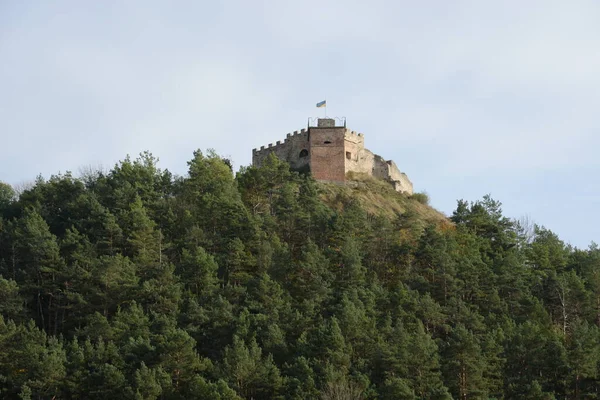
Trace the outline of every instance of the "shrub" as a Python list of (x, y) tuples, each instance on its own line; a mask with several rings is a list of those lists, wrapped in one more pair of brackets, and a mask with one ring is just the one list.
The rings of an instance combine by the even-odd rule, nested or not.
[(419, 192), (411, 195), (410, 198), (415, 200), (422, 204), (427, 205), (429, 205), (429, 195), (425, 192)]

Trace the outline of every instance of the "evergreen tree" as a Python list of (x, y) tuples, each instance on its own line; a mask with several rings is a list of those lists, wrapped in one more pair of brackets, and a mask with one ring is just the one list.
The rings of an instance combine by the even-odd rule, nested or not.
[(362, 182), (354, 187), (315, 182), (306, 171), (298, 173), (272, 154), (260, 167), (245, 167), (234, 177), (230, 161), (213, 153), (196, 151), (186, 176), (176, 177), (158, 168), (158, 160), (148, 153), (118, 162), (112, 170), (89, 173), (79, 180), (68, 173), (37, 181), (17, 197), (11, 187), (0, 182), (0, 397), (10, 399), (201, 399), (224, 400), (255, 399), (578, 399), (598, 397), (600, 386), (600, 249), (593, 242), (588, 249), (574, 249), (549, 230), (537, 225), (533, 230), (504, 216), (499, 202), (488, 196), (474, 202), (460, 201), (449, 221), (416, 199), (387, 189), (384, 183)]

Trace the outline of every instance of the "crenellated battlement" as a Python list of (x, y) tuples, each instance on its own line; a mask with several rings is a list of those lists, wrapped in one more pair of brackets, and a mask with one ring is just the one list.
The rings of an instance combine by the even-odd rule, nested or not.
[(344, 136), (344, 139), (351, 142), (359, 144), (364, 145), (364, 138), (363, 134), (358, 132), (347, 129), (346, 128)]
[(345, 134), (345, 135), (353, 137), (353, 136), (362, 137), (364, 136), (363, 133), (358, 132), (354, 131), (353, 131), (346, 129)]
[(299, 131), (295, 131), (292, 133), (287, 133), (285, 139), (282, 141), (277, 141), (274, 143), (270, 143), (265, 146), (261, 146), (259, 150), (258, 148), (253, 149), (253, 154), (269, 153), (283, 146), (287, 146), (291, 143), (303, 139), (308, 140), (308, 132), (306, 129), (302, 129)]
[(289, 133), (287, 134), (285, 140), (284, 138), (284, 142), (288, 142), (289, 140), (293, 140), (294, 138), (307, 137), (308, 133), (306, 129), (302, 129), (299, 131), (294, 131), (293, 133)]

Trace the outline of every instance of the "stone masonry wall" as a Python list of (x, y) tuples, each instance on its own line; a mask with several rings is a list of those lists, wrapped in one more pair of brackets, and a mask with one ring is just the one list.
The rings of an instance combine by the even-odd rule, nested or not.
[(380, 156), (376, 155), (374, 159), (373, 168), (373, 176), (387, 181), (391, 183), (397, 191), (404, 192), (411, 194), (413, 193), (413, 187), (412, 183), (404, 173), (400, 172), (395, 163), (391, 160), (387, 161)]
[(396, 191), (404, 192), (409, 194), (413, 194), (413, 185), (406, 174), (400, 171), (392, 159), (385, 162), (388, 166), (388, 173), (389, 179), (394, 186)]
[(412, 194), (413, 190), (412, 184), (406, 175), (399, 170), (393, 161), (387, 161), (380, 156), (376, 155), (364, 147), (364, 137), (362, 134), (347, 130), (345, 134), (345, 172), (353, 172), (364, 173), (389, 182), (394, 186), (395, 190)]
[[(309, 165), (310, 161), (310, 156), (309, 137), (308, 133), (304, 128), (300, 131), (296, 131), (292, 134), (288, 134), (284, 142), (278, 141), (274, 144), (269, 144), (267, 147), (263, 146), (259, 149), (254, 149), (253, 152), (252, 165), (260, 165), (270, 153), (275, 153), (277, 157), (288, 162), (293, 169), (301, 169)], [(306, 150), (306, 155), (301, 158), (301, 153), (304, 154), (303, 150)]]
[(368, 150), (364, 148), (364, 137), (361, 133), (357, 133), (346, 129), (345, 136), (345, 172), (356, 172), (365, 173), (371, 175), (374, 154)]
[(345, 127), (312, 127), (309, 129), (310, 135), (310, 168), (312, 176), (317, 180), (332, 181), (337, 181), (341, 182), (345, 181), (345, 152), (344, 137)]

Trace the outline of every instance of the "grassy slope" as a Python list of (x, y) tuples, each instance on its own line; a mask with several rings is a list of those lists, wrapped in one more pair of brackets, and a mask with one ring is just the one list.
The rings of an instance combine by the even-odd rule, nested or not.
[(325, 203), (337, 209), (341, 208), (346, 199), (350, 198), (358, 201), (367, 212), (376, 215), (386, 216), (392, 218), (399, 214), (403, 214), (406, 212), (411, 212), (417, 215), (419, 219), (424, 222), (442, 224), (446, 224), (450, 223), (445, 215), (431, 207), (421, 203), (407, 195), (396, 192), (388, 183), (365, 175), (349, 174), (347, 184), (324, 183), (320, 183), (320, 187), (322, 191), (322, 198)]

